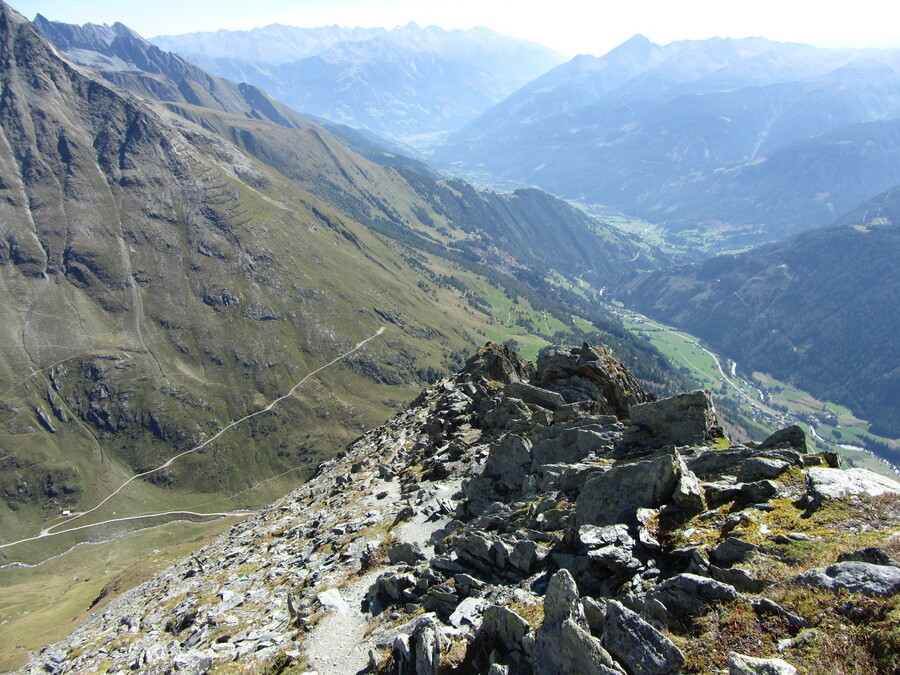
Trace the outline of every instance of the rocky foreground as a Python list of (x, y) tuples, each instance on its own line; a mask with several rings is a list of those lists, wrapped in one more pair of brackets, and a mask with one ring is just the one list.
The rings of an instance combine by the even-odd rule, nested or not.
[(674, 673), (891, 673), (900, 667), (900, 571), (897, 564), (900, 484), (862, 469), (842, 470), (837, 455), (808, 454), (802, 429), (782, 429), (761, 444), (731, 446), (723, 434), (707, 391), (697, 391), (654, 402), (619, 361), (597, 347), (558, 350), (530, 365), (504, 347), (488, 344), (459, 373), (426, 389), (410, 407), (321, 466), (314, 479), (194, 555), (112, 602), (61, 642), (43, 650), (23, 672), (262, 673), (503, 673), (589, 673), (643, 675)]

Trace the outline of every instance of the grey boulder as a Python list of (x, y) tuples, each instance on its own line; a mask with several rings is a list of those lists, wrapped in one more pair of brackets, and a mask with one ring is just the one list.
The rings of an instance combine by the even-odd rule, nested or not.
[(679, 479), (679, 464), (674, 454), (666, 452), (645, 460), (615, 465), (607, 471), (588, 480), (576, 501), (576, 522), (579, 527), (586, 524), (605, 525), (634, 522), (637, 508), (654, 508), (670, 501)]
[(415, 565), (425, 560), (426, 556), (422, 552), (418, 544), (411, 542), (396, 542), (388, 548), (388, 557), (389, 563), (393, 565), (403, 563), (410, 565)]
[(807, 492), (810, 499), (814, 504), (820, 504), (827, 499), (835, 499), (846, 496), (866, 494), (872, 496), (876, 496), (888, 493), (900, 493), (900, 483), (891, 479), (862, 468), (846, 469), (848, 470), (819, 467), (814, 467), (807, 470)]
[(706, 390), (696, 390), (655, 402), (633, 405), (630, 410), (630, 420), (638, 429), (629, 433), (625, 440), (636, 444), (661, 446), (666, 445), (701, 445), (718, 437), (723, 437), (724, 433), (717, 420), (710, 392)]
[(488, 634), (499, 641), (509, 651), (519, 648), (523, 639), (530, 630), (528, 622), (519, 615), (506, 607), (491, 605), (484, 610), (480, 631)]
[(760, 457), (752, 457), (743, 462), (737, 476), (738, 482), (745, 483), (749, 483), (765, 479), (775, 479), (790, 468), (790, 464), (785, 461)]
[(705, 605), (716, 602), (728, 602), (736, 600), (741, 597), (734, 587), (712, 579), (688, 573), (683, 573), (667, 579), (649, 592), (647, 597), (652, 600), (656, 600), (664, 606), (669, 616), (679, 621), (698, 614)]
[(664, 635), (642, 619), (637, 614), (616, 601), (610, 600), (607, 604), (605, 627), (602, 642), (604, 647), (622, 664), (631, 675), (665, 675), (678, 671), (684, 664), (685, 658), (682, 652)]
[(728, 657), (729, 675), (795, 675), (798, 669), (781, 659), (760, 659), (731, 652)]
[(585, 623), (575, 581), (567, 570), (561, 569), (551, 577), (544, 599), (544, 622), (536, 632), (532, 658), (532, 668), (535, 675), (568, 675), (572, 673), (591, 675), (623, 675), (623, 671), (603, 647), (600, 641), (592, 636), (588, 630), (578, 623)]
[(842, 589), (870, 596), (892, 596), (900, 592), (900, 568), (892, 566), (877, 565), (863, 562), (849, 561), (837, 563), (826, 568), (816, 568), (807, 571), (798, 576), (797, 580), (801, 583), (818, 588), (835, 591)]

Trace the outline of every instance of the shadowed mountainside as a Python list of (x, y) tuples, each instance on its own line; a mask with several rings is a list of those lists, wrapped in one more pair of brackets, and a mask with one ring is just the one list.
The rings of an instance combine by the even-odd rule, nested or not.
[(900, 349), (897, 300), (900, 295), (900, 274), (896, 262), (900, 256), (900, 188), (894, 188), (841, 218), (833, 226), (807, 231), (778, 243), (766, 245), (738, 255), (720, 256), (695, 265), (663, 269), (646, 275), (616, 290), (618, 297), (641, 312), (692, 332), (749, 371), (769, 372), (820, 397), (842, 403), (874, 423), (873, 430), (892, 437), (900, 436), (896, 411), (900, 405)]

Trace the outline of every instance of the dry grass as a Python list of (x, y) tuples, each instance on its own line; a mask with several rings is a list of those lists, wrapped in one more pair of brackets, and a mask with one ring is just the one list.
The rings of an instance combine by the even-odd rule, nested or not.
[[(872, 598), (846, 592), (835, 593), (798, 585), (793, 581), (802, 570), (833, 564), (840, 554), (876, 545), (895, 555), (900, 551), (900, 536), (894, 534), (900, 526), (900, 499), (895, 495), (875, 497), (868, 496), (831, 500), (813, 511), (790, 499), (772, 500), (773, 509), (733, 529), (731, 533), (759, 546), (761, 551), (739, 565), (756, 577), (776, 582), (763, 595), (810, 622), (812, 628), (800, 631), (777, 616), (758, 616), (746, 601), (713, 606), (672, 638), (687, 655), (686, 673), (707, 673), (725, 669), (728, 652), (732, 651), (759, 657), (781, 657), (809, 675), (883, 675), (900, 673), (900, 598)], [(719, 513), (710, 518), (693, 519), (684, 529), (701, 528), (704, 538), (714, 542)], [(793, 533), (807, 534), (807, 541), (774, 537)]]

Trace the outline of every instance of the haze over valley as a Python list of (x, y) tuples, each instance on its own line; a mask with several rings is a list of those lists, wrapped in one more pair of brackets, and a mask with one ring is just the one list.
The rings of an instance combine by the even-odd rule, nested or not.
[[(386, 637), (378, 603), (447, 623), (465, 597), (481, 601), (455, 654), (443, 632), (435, 650), (462, 672), (486, 672), (479, 640), (493, 640), (506, 672), (566, 672), (544, 652), (559, 621), (577, 623), (578, 644), (612, 672), (642, 672), (601, 625), (623, 608), (661, 636), (659, 672), (709, 672), (746, 645), (707, 655), (696, 638), (711, 614), (683, 616), (639, 583), (694, 575), (736, 588), (755, 609), (767, 645), (791, 637), (788, 655), (802, 665), (824, 657), (795, 636), (811, 611), (788, 593), (761, 600), (764, 589), (866, 546), (896, 556), (886, 538), (896, 514), (888, 496), (881, 521), (855, 502), (845, 516), (873, 537), (822, 541), (831, 495), (815, 481), (840, 467), (862, 472), (864, 501), (895, 492), (900, 443), (900, 49), (889, 46), (819, 46), (742, 35), (658, 41), (637, 33), (604, 53), (573, 55), (489, 28), (428, 25), (298, 27), (285, 24), (143, 36), (125, 23), (65, 23), (48, 10), (27, 18), (0, 0), (0, 492), (0, 671), (86, 672), (99, 666), (85, 646), (126, 625), (103, 667), (211, 672), (226, 663), (267, 672), (357, 672), (364, 642), (382, 664), (419, 663)], [(601, 512), (595, 487), (614, 476), (636, 495), (632, 514)], [(567, 569), (586, 616), (554, 617), (552, 595)], [(490, 603), (520, 615), (515, 639), (478, 629)], [(899, 644), (858, 638), (876, 673), (900, 662)], [(812, 540), (780, 535), (778, 555), (760, 538), (799, 520), (803, 508)], [(738, 569), (724, 543), (736, 538), (770, 561)], [(881, 635), (889, 610), (857, 617), (861, 636)], [(150, 579), (144, 623), (126, 591)], [(653, 462), (663, 487), (631, 475), (633, 462)], [(387, 564), (408, 566), (411, 581), (375, 581)], [(42, 654), (85, 617), (95, 627)], [(215, 588), (215, 602), (186, 586), (194, 576)], [(353, 600), (329, 615), (332, 587)], [(196, 552), (238, 521), (213, 554)], [(405, 536), (423, 551), (387, 554)], [(176, 576), (153, 576), (186, 554)], [(334, 627), (337, 615), (357, 617), (346, 631)], [(796, 570), (799, 541), (814, 542)], [(588, 594), (608, 609), (593, 615)]]

